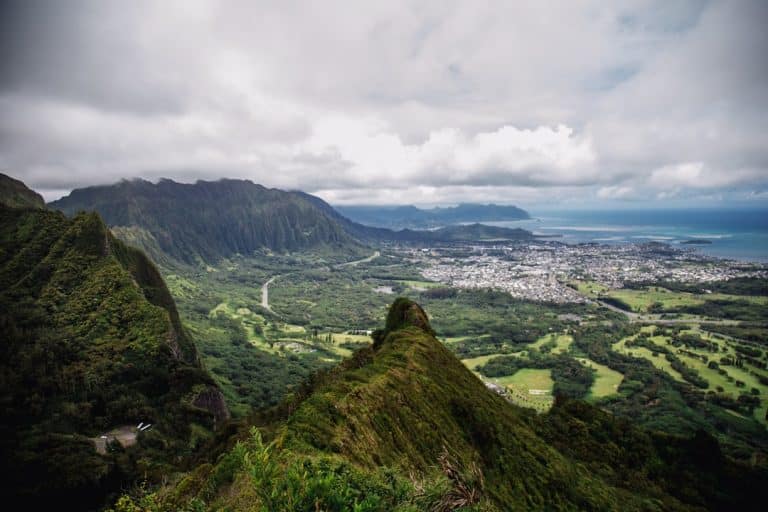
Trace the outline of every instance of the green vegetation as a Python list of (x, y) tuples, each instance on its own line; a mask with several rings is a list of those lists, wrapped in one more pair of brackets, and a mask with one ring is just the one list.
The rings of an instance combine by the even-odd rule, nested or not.
[(570, 347), (573, 342), (573, 337), (566, 334), (554, 334), (554, 333), (540, 338), (534, 343), (530, 345), (530, 349), (535, 349), (543, 353), (562, 354), (568, 352)]
[(0, 173), (0, 204), (10, 208), (41, 209), (46, 207), (42, 196), (30, 189), (22, 182), (4, 174)]
[(194, 184), (183, 184), (164, 179), (155, 184), (140, 179), (111, 185), (74, 190), (69, 196), (54, 202), (50, 205), (71, 215), (81, 210), (96, 210), (110, 226), (129, 230), (120, 232), (148, 252), (155, 261), (165, 263), (169, 259), (195, 265), (201, 263), (216, 264), (222, 259), (239, 254), (248, 256), (259, 250), (267, 249), (280, 252), (325, 246), (348, 251), (364, 251), (342, 225), (302, 194), (265, 188), (243, 180), (198, 181)]
[(622, 374), (604, 365), (599, 364), (586, 358), (575, 358), (584, 364), (588, 367), (595, 370), (595, 380), (586, 397), (589, 399), (596, 399), (617, 394), (620, 385), (623, 379)]
[[(198, 362), (197, 350), (182, 326), (173, 301), (157, 269), (144, 255), (112, 237), (97, 214), (82, 214), (70, 219), (57, 212), (40, 209), (10, 209), (0, 205), (0, 382), (3, 423), (0, 435), (3, 486), (31, 507), (54, 500), (81, 504), (84, 509), (98, 505), (110, 494), (140, 475), (157, 482), (180, 458), (191, 454), (212, 435), (214, 425), (228, 416), (219, 390)], [(110, 445), (105, 455), (96, 454), (94, 438), (124, 424), (131, 427), (141, 422), (154, 424), (153, 430), (138, 433), (138, 444), (128, 452), (116, 445)]]
[(175, 483), (148, 495), (122, 498), (115, 510), (127, 511), (151, 505), (152, 510), (401, 510), (637, 510), (760, 509), (766, 497), (766, 472), (735, 463), (722, 454), (716, 440), (702, 431), (688, 438), (643, 431), (582, 402), (559, 400), (548, 414), (535, 415), (507, 403), (502, 397), (490, 391), (429, 333), (424, 311), (411, 302), (398, 299), (387, 317), (394, 330), (382, 330), (377, 345), (361, 350), (337, 368), (317, 375), (279, 408), (253, 418), (257, 427), (213, 464), (203, 464)]

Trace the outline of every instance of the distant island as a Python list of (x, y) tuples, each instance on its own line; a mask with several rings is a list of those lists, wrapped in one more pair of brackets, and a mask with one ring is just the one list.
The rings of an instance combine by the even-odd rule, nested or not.
[(680, 242), (681, 244), (690, 245), (703, 245), (712, 244), (712, 240), (702, 239), (691, 239)]
[(335, 206), (336, 210), (346, 217), (356, 222), (370, 226), (394, 229), (428, 229), (463, 223), (527, 220), (531, 218), (527, 211), (515, 206), (509, 205), (463, 203), (456, 206), (448, 207), (437, 207), (429, 209), (421, 209), (412, 205), (402, 206)]

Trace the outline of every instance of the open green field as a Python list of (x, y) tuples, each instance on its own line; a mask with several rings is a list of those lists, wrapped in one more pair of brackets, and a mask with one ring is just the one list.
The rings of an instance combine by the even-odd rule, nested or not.
[(574, 341), (571, 335), (553, 333), (542, 337), (532, 344), (529, 347), (541, 351), (543, 346), (552, 344), (556, 345), (549, 351), (553, 354), (562, 354), (567, 352)]
[(405, 287), (415, 290), (426, 290), (432, 288), (442, 287), (446, 285), (436, 282), (430, 281), (408, 280), (404, 280), (400, 281), (397, 281)]
[(650, 287), (645, 290), (618, 289), (610, 291), (607, 295), (621, 300), (629, 305), (634, 312), (645, 313), (649, 312), (649, 307), (654, 304), (661, 304), (662, 310), (669, 310), (684, 306), (698, 305), (703, 303), (704, 299), (697, 295), (684, 292), (674, 292), (658, 287)]
[(671, 290), (661, 287), (653, 286), (643, 289), (630, 289), (626, 288), (612, 289), (598, 283), (587, 281), (578, 281), (571, 284), (576, 286), (580, 293), (592, 298), (596, 298), (600, 296), (610, 297), (620, 300), (628, 305), (633, 312), (644, 314), (654, 312), (672, 311), (682, 308), (701, 305), (711, 301), (739, 302), (748, 303), (754, 306), (768, 306), (768, 297), (751, 295), (732, 295), (720, 293), (693, 293)]
[(595, 399), (613, 395), (618, 392), (618, 388), (624, 378), (623, 374), (608, 367), (595, 362), (587, 358), (575, 358), (589, 367), (596, 370), (595, 380), (587, 397)]
[(486, 364), (489, 360), (499, 356), (502, 354), (491, 354), (489, 355), (481, 356), (467, 359), (463, 359), (462, 362), (466, 367), (473, 371), (479, 366)]
[(520, 406), (533, 408), (539, 412), (545, 412), (551, 408), (554, 400), (552, 394), (554, 383), (551, 376), (551, 370), (547, 369), (534, 369), (526, 368), (518, 371), (514, 374), (510, 376), (490, 379), (492, 382), (505, 387), (509, 390), (512, 400)]

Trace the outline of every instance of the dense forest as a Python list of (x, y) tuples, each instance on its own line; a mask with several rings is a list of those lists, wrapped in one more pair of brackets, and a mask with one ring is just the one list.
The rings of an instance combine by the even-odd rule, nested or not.
[[(85, 509), (99, 505), (108, 496), (141, 475), (153, 481), (161, 478), (183, 457), (210, 438), (217, 423), (227, 418), (228, 412), (220, 391), (200, 364), (196, 349), (181, 324), (173, 300), (156, 267), (140, 252), (114, 238), (96, 213), (81, 213), (70, 219), (58, 212), (35, 208), (11, 208), (0, 204), (0, 400), (3, 420), (0, 441), (4, 498), (24, 498), (29, 507), (59, 498)], [(127, 452), (117, 442), (108, 444), (105, 454), (97, 454), (96, 443), (112, 429), (133, 427), (140, 423), (153, 425), (153, 429), (129, 434), (141, 442)]]

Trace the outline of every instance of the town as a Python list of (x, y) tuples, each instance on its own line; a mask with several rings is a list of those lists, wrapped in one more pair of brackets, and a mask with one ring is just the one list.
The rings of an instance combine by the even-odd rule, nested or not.
[(575, 280), (590, 280), (611, 288), (622, 288), (626, 282), (672, 282), (703, 283), (728, 280), (738, 277), (768, 277), (768, 266), (720, 259), (703, 255), (690, 248), (679, 248), (655, 242), (638, 244), (604, 245), (594, 243), (573, 245), (549, 241), (537, 241), (488, 245), (438, 246), (427, 249), (399, 249), (423, 266), (422, 274), (425, 278), (459, 288), (487, 288), (505, 291), (518, 298), (542, 302), (565, 303), (582, 303), (588, 300), (566, 284)]

